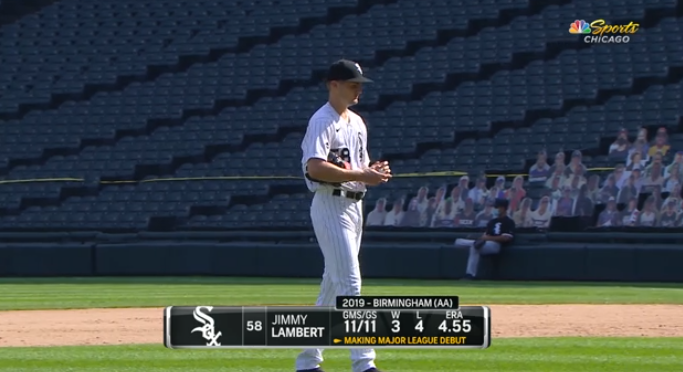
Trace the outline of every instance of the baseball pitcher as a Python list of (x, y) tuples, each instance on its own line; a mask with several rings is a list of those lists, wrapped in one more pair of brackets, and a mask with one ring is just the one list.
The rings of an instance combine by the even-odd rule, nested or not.
[[(302, 165), (308, 189), (314, 193), (310, 213), (315, 234), (324, 258), (325, 266), (317, 306), (334, 306), (337, 296), (359, 296), (361, 292), (361, 276), (358, 258), (363, 226), (363, 200), (367, 186), (374, 186), (387, 182), (391, 177), (388, 162), (374, 162), (371, 166), (367, 148), (367, 128), (362, 118), (347, 108), (358, 103), (363, 83), (373, 82), (364, 76), (361, 67), (353, 61), (339, 60), (329, 67), (326, 82), (329, 94), (328, 101), (311, 116), (302, 145), (303, 154)], [(296, 372), (322, 372), (320, 365), (323, 360), (321, 348), (302, 351), (296, 359)], [(371, 349), (352, 349), (351, 354), (353, 372), (379, 372), (375, 365), (375, 351)]]

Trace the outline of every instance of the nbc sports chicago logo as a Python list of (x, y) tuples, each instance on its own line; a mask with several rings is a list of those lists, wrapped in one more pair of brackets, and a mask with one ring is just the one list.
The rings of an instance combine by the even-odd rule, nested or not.
[(630, 34), (635, 34), (638, 30), (640, 25), (637, 23), (631, 22), (627, 24), (620, 24), (610, 25), (603, 19), (598, 19), (589, 24), (584, 20), (575, 20), (570, 26), (569, 30), (570, 34), (585, 35), (582, 40), (586, 43), (628, 43), (630, 40)]

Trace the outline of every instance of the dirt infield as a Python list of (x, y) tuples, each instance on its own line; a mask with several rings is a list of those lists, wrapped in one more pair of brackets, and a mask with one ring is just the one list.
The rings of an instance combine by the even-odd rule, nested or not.
[[(492, 330), (494, 338), (511, 337), (541, 337), (598, 336), (615, 337), (619, 336), (658, 337), (683, 337), (683, 306), (677, 305), (495, 305), (490, 307), (492, 312)], [(162, 344), (163, 312), (161, 308), (127, 308), (123, 309), (41, 310), (0, 312), (0, 347), (23, 346), (100, 345), (153, 343)]]

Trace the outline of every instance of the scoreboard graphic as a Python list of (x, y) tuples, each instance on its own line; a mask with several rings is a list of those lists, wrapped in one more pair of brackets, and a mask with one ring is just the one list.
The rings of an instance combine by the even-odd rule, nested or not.
[(486, 306), (459, 306), (457, 297), (338, 297), (336, 307), (292, 306), (227, 307), (213, 306), (170, 306), (164, 310), (164, 346), (174, 349), (201, 348), (411, 348), (488, 348), (491, 342), (490, 311)]

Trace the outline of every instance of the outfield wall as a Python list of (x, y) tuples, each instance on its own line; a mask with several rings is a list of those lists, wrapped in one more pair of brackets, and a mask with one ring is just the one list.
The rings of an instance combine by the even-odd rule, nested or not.
[[(149, 240), (145, 241), (130, 241), (119, 237), (119, 241), (97, 242), (54, 242), (32, 243), (17, 241), (0, 244), (0, 276), (181, 276), (186, 275), (284, 277), (321, 277), (323, 262), (318, 246), (313, 242), (234, 242), (184, 240), (178, 241)], [(597, 244), (540, 242), (536, 244), (517, 245), (506, 250), (494, 259), (482, 259), (480, 271), (482, 278), (504, 280), (547, 280), (634, 281), (683, 282), (683, 246), (679, 244)], [(377, 241), (365, 243), (361, 251), (362, 276), (369, 278), (455, 279), (463, 276), (468, 255), (467, 249), (456, 248), (451, 244), (440, 244), (428, 241), (400, 244)]]

